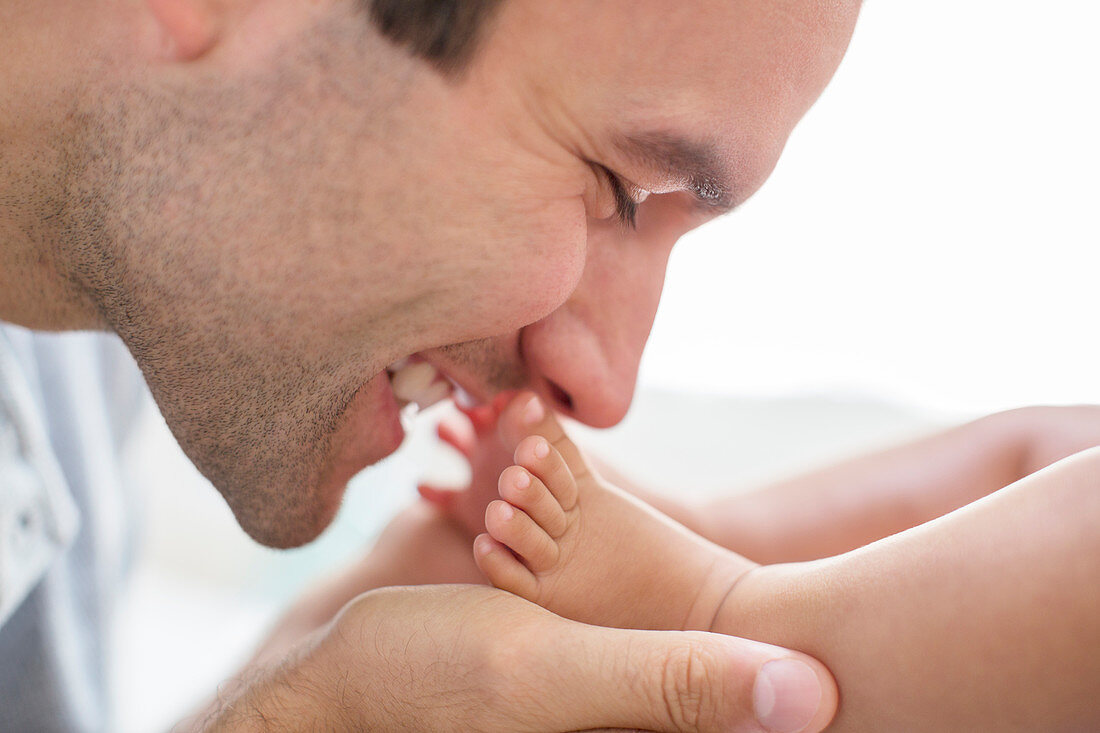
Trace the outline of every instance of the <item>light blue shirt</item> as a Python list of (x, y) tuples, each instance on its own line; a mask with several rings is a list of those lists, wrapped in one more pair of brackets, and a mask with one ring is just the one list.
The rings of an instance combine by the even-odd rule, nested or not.
[(147, 395), (135, 364), (117, 338), (102, 334), (43, 334), (0, 323), (0, 731), (102, 731), (111, 729), (105, 653), (113, 603), (122, 583), (132, 544), (131, 501), (120, 466), (119, 453)]

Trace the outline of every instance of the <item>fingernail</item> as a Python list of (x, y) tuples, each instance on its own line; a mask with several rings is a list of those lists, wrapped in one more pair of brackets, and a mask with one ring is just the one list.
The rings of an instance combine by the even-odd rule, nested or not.
[(544, 459), (549, 455), (550, 449), (549, 444), (544, 440), (538, 440), (533, 448), (533, 452), (537, 459)]
[(801, 661), (786, 658), (767, 662), (758, 673), (753, 690), (754, 711), (758, 722), (767, 729), (779, 733), (794, 733), (803, 729), (811, 722), (821, 702), (822, 690), (816, 675), (810, 667)]
[(532, 397), (523, 410), (523, 418), (526, 425), (533, 425), (541, 421), (545, 415), (545, 411), (540, 400), (536, 397)]

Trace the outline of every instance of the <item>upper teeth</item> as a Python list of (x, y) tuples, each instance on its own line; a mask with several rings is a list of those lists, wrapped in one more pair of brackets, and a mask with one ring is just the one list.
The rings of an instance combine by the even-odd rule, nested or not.
[(425, 409), (449, 397), (453, 391), (452, 383), (432, 365), (422, 361), (411, 363), (404, 360), (393, 365), (388, 369), (394, 394), (401, 403), (414, 403), (421, 409)]
[(458, 406), (468, 408), (474, 407), (478, 404), (478, 400), (456, 383), (452, 383), (454, 390), (453, 399)]

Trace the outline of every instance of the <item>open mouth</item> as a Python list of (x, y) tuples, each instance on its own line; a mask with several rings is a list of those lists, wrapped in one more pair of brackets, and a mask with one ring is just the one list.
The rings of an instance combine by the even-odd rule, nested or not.
[(424, 410), (448, 398), (452, 398), (460, 405), (471, 406), (478, 401), (446, 374), (420, 356), (412, 355), (393, 364), (386, 369), (394, 395), (401, 411), (403, 421), (410, 420), (420, 411)]
[(419, 412), (452, 398), (462, 408), (474, 407), (485, 399), (474, 395), (459, 385), (457, 380), (419, 354), (414, 354), (393, 364), (386, 369), (385, 380), (372, 378), (357, 395), (357, 402), (350, 407), (343, 439), (337, 441), (341, 446), (332, 460), (330, 483), (342, 486), (358, 472), (395, 452), (411, 431)]

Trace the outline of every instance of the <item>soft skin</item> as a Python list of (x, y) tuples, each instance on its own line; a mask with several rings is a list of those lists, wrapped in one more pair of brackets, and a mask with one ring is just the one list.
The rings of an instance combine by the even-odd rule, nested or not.
[[(1095, 530), (1100, 514), (1100, 448), (1087, 448), (946, 515), (846, 553), (814, 562), (762, 566), (703, 538), (600, 478), (537, 398), (524, 394), (505, 410), (500, 420), (502, 437), (514, 447), (515, 463), (499, 475), (499, 497), (485, 509), (485, 532), (473, 542), (477, 564), (493, 583), (571, 619), (621, 628), (694, 629), (742, 635), (814, 651), (836, 674), (843, 702), (832, 728), (839, 731), (1084, 731), (1100, 727), (1096, 695), (1100, 666), (1095, 651), (1100, 643), (1100, 589), (1100, 539)], [(1097, 438), (1096, 410), (1060, 410), (1060, 448), (1031, 457), (1003, 435), (1000, 456), (970, 457), (957, 432), (894, 451), (885, 458), (903, 468), (908, 457), (937, 452), (949, 458), (953, 443), (959, 480), (958, 498), (971, 498), (984, 487), (971, 481), (982, 474), (1004, 478), (1025, 469), (1026, 462), (1006, 460), (1013, 454), (1040, 463)], [(825, 724), (813, 706), (774, 719), (791, 729)], [(802, 485), (817, 484), (822, 494), (804, 500), (826, 506), (838, 496), (825, 479), (809, 477)], [(947, 494), (930, 483), (938, 504)], [(918, 515), (930, 505), (918, 498)]]
[[(419, 352), (479, 398), (526, 384), (568, 415), (599, 427), (617, 423), (630, 404), (638, 362), (655, 313), (669, 250), (678, 237), (719, 210), (700, 206), (685, 189), (726, 180), (720, 204), (737, 205), (763, 184), (794, 125), (831, 77), (847, 44), (858, 6), (850, 1), (578, 3), (505, 2), (467, 73), (452, 81), (378, 37), (356, 2), (268, 0), (63, 3), (22, 1), (4, 5), (5, 67), (22, 72), (3, 91), (4, 133), (0, 138), (0, 223), (4, 244), (0, 274), (0, 318), (39, 328), (107, 327), (119, 333), (137, 359), (165, 417), (187, 454), (223, 494), (244, 529), (264, 544), (287, 547), (311, 540), (330, 522), (349, 476), (393, 451), (402, 437), (384, 367)], [(620, 145), (624, 136), (678, 136), (714, 152), (716, 164), (696, 181), (672, 174), (668, 163), (639, 159)], [(619, 176), (641, 202), (635, 230), (613, 219), (614, 195), (601, 166)], [(52, 48), (48, 63), (34, 49)]]

